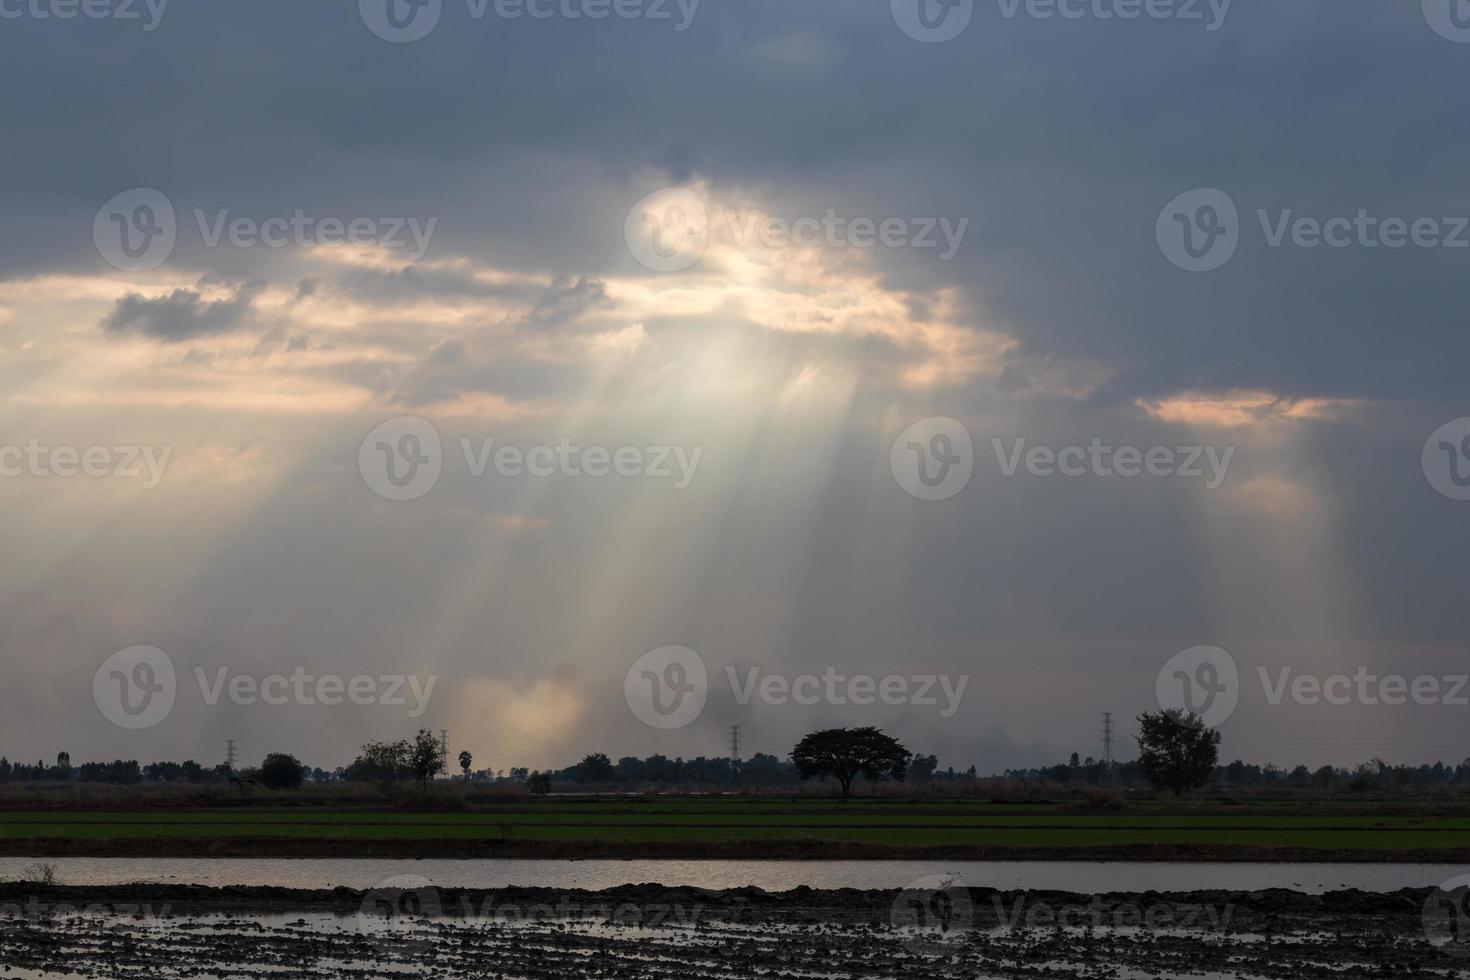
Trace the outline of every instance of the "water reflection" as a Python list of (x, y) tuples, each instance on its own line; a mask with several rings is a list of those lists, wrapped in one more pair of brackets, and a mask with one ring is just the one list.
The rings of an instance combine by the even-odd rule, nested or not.
[[(925, 875), (950, 875), (974, 887), (1102, 892), (1215, 888), (1249, 890), (1279, 887), (1313, 893), (1349, 888), (1386, 892), (1406, 887), (1432, 887), (1464, 870), (1458, 866), (1423, 864), (1202, 864), (1054, 862), (562, 860), (446, 860), (59, 858), (46, 861), (56, 866), (60, 883), (72, 885), (108, 885), (134, 882), (264, 886), (323, 889), (342, 886), (365, 890), (390, 877), (409, 873), (430, 878), (441, 887), (498, 888), (512, 885), (593, 890), (649, 882), (719, 889), (751, 886), (781, 892), (804, 885), (819, 888), (899, 888)], [(0, 880), (20, 879), (36, 860), (32, 858), (0, 858)]]

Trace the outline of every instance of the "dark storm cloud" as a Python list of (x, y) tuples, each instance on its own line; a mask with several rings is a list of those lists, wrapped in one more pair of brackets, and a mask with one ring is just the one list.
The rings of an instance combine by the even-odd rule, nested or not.
[[(14, 22), (0, 40), (5, 76), (29, 93), (8, 105), (3, 266), (11, 275), (95, 263), (87, 233), (93, 209), (122, 186), (160, 187), (180, 210), (179, 262), (210, 264), (192, 229), (194, 207), (263, 217), (296, 209), (342, 217), (407, 214), (441, 217), (436, 244), (499, 265), (591, 276), (630, 269), (619, 236), (622, 216), (653, 174), (702, 177), (721, 187), (775, 187), (790, 213), (970, 216), (974, 223), (960, 260), (942, 265), (909, 255), (884, 256), (889, 283), (917, 290), (955, 284), (973, 291), (1021, 342), (1019, 353), (1116, 360), (1124, 366), (1104, 396), (1119, 399), (1192, 387), (1262, 387), (1298, 395), (1393, 397), (1454, 393), (1469, 344), (1454, 312), (1466, 299), (1463, 252), (1268, 248), (1255, 209), (1325, 217), (1364, 209), (1407, 217), (1469, 213), (1467, 134), (1448, 95), (1463, 75), (1465, 51), (1431, 32), (1415, 5), (1236, 3), (1219, 31), (1173, 21), (1039, 21), (982, 1), (967, 32), (945, 45), (917, 44), (896, 28), (884, 3), (707, 2), (684, 32), (654, 21), (472, 20), (463, 3), (447, 2), (441, 27), (418, 44), (388, 44), (369, 33), (352, 4), (177, 5), (154, 33), (123, 35), (112, 24)], [(1170, 197), (1193, 186), (1221, 186), (1239, 202), (1246, 237), (1232, 265), (1210, 276), (1185, 275), (1163, 261), (1152, 236), (1155, 216)], [(427, 272), (402, 272), (395, 289), (485, 289)]]
[(104, 331), (116, 334), (133, 333), (160, 340), (176, 342), (207, 335), (226, 333), (245, 325), (251, 315), (254, 298), (265, 286), (257, 281), (238, 285), (230, 297), (217, 300), (204, 300), (199, 292), (188, 289), (178, 289), (156, 299), (150, 299), (133, 292), (118, 300), (114, 308), (102, 321)]

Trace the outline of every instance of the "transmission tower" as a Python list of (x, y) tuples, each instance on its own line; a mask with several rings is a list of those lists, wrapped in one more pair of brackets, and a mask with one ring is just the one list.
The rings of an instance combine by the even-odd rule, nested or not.
[(441, 759), (444, 763), (447, 769), (449, 757), (449, 742), (447, 730), (441, 730), (440, 735), (441, 735), (440, 746)]
[(1103, 712), (1102, 744), (1103, 748), (1102, 762), (1110, 772), (1114, 766), (1114, 755), (1113, 751), (1114, 741), (1114, 727), (1112, 712)]
[(236, 771), (237, 755), (236, 740), (230, 738), (227, 742), (227, 756), (226, 765), (231, 772)]
[(740, 734), (740, 725), (732, 725), (730, 732), (730, 758), (733, 765), (739, 765), (741, 761)]

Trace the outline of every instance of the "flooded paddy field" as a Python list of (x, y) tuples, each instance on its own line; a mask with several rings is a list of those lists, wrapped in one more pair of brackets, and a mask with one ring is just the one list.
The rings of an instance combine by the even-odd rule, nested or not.
[(1379, 893), (1350, 890), (1311, 895), (1284, 889), (1103, 893), (965, 888), (943, 877), (921, 879), (902, 889), (721, 889), (635, 885), (598, 890), (531, 888), (464, 890), (434, 887), (423, 878), (404, 877), (364, 891), (152, 885), (83, 887), (0, 883), (0, 976), (25, 978), (363, 978), (557, 978), (859, 977), (992, 978), (1168, 978), (1470, 977), (1470, 939), (1457, 929), (1466, 895), (1421, 888)]
[(1186, 891), (1204, 886), (1247, 891), (1276, 888), (1312, 893), (1350, 889), (1381, 891), (1435, 886), (1466, 871), (1464, 864), (1091, 862), (1067, 861), (904, 861), (455, 859), (225, 858), (107, 857), (37, 858), (0, 857), (0, 881), (24, 879), (42, 862), (55, 870), (57, 882), (73, 885), (186, 884), (217, 886), (260, 886), (295, 889), (370, 888), (384, 880), (407, 874), (419, 875), (442, 887), (487, 889), (520, 886), (594, 890), (653, 881), (666, 885), (723, 889), (753, 886), (769, 891), (784, 891), (804, 885), (821, 888), (893, 889), (927, 876), (944, 876), (964, 884), (991, 888), (1082, 892), (1135, 891)]

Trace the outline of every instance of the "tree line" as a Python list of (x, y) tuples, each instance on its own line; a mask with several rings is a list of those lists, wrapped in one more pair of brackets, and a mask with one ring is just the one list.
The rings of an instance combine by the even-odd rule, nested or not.
[[(727, 757), (624, 756), (614, 761), (604, 753), (592, 753), (564, 769), (539, 771), (513, 766), (508, 771), (474, 770), (471, 752), (459, 752), (457, 780), (520, 783), (534, 793), (548, 793), (554, 785), (592, 788), (697, 787), (732, 791), (791, 788), (808, 779), (835, 779), (846, 796), (856, 784), (892, 779), (919, 786), (979, 780), (976, 769), (940, 769), (936, 755), (914, 754), (876, 728), (857, 728), (812, 733), (801, 740), (786, 759), (760, 752), (738, 763)], [(1074, 753), (1066, 764), (1004, 771), (1004, 779), (1079, 787), (1158, 788), (1181, 792), (1206, 785), (1217, 790), (1291, 790), (1324, 792), (1430, 792), (1450, 787), (1470, 787), (1470, 758), (1458, 764), (1389, 765), (1378, 758), (1351, 768), (1301, 765), (1288, 769), (1268, 764), (1218, 763), (1219, 734), (1194, 717), (1160, 711), (1139, 716), (1139, 759), (1112, 763)], [(423, 787), (450, 771), (440, 743), (426, 728), (410, 739), (367, 742), (350, 765), (330, 772), (306, 766), (289, 753), (270, 753), (260, 765), (236, 771), (223, 764), (207, 768), (193, 761), (140, 764), (136, 761), (90, 762), (74, 766), (68, 753), (60, 753), (55, 764), (11, 762), (0, 756), (0, 782), (74, 782), (131, 785), (143, 783), (219, 784), (245, 783), (290, 790), (309, 782), (416, 783)]]
[[(1225, 792), (1233, 790), (1288, 790), (1330, 793), (1355, 792), (1388, 792), (1421, 793), (1470, 788), (1470, 758), (1456, 764), (1439, 763), (1414, 765), (1394, 765), (1376, 758), (1350, 767), (1324, 765), (1314, 768), (1303, 765), (1288, 768), (1269, 764), (1248, 763), (1238, 760), (1213, 767), (1203, 785)], [(1114, 785), (1124, 788), (1144, 788), (1151, 784), (1138, 760), (1115, 763), (1111, 770), (1100, 760), (1090, 757), (1080, 760), (1075, 752), (1068, 762), (1045, 767), (1004, 770), (1004, 778), (1029, 781), (1046, 781), (1066, 786), (1099, 786)]]

